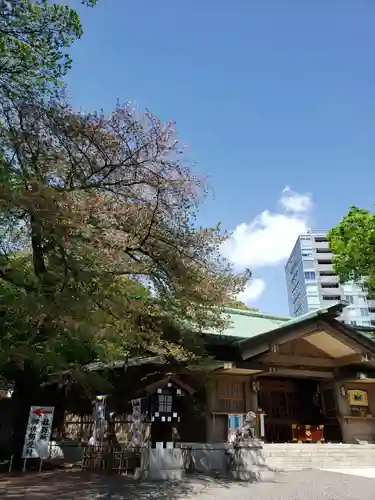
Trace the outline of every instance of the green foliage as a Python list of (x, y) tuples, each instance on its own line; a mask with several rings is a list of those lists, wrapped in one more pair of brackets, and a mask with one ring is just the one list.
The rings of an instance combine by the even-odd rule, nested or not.
[[(122, 358), (128, 355), (131, 348), (139, 345), (139, 339), (135, 340), (131, 331), (127, 330), (125, 340), (121, 336), (123, 332), (120, 327), (120, 323), (125, 321), (126, 315), (125, 310), (120, 319), (115, 316), (117, 303), (124, 309), (134, 301), (138, 302), (137, 312), (140, 313), (141, 307), (150, 297), (149, 291), (133, 280), (121, 276), (101, 284), (91, 283), (91, 288), (87, 288), (88, 283), (70, 282), (64, 291), (57, 292), (53, 300), (44, 296), (38, 288), (38, 281), (33, 269), (31, 252), (26, 252), (8, 256), (8, 264), (0, 268), (0, 329), (2, 333), (0, 340), (0, 372), (11, 374), (13, 369), (23, 367), (25, 363), (41, 371), (46, 370), (51, 371), (72, 368), (78, 365), (84, 365), (98, 359), (109, 359)], [(136, 312), (135, 307), (130, 314)], [(127, 326), (133, 322), (129, 321)]]
[(237, 309), (242, 310), (248, 311), (259, 312), (259, 309), (257, 308), (251, 308), (241, 301), (237, 300), (232, 300), (234, 301), (228, 301), (227, 306), (229, 308)]
[[(11, 10), (7, 11), (3, 9), (0, 13), (0, 95), (11, 96), (39, 95), (48, 92), (52, 92), (62, 85), (64, 76), (71, 66), (72, 61), (67, 51), (69, 46), (82, 35), (82, 27), (78, 16), (75, 10), (61, 4), (47, 0), (13, 0)], [(81, 3), (91, 6), (95, 4), (96, 0), (88, 0)]]
[[(195, 332), (224, 327), (226, 323), (220, 312), (243, 288), (247, 275), (235, 275), (231, 267), (220, 255), (220, 247), (225, 238), (220, 233), (220, 227), (198, 229), (194, 223), (198, 207), (206, 193), (206, 186), (196, 176), (185, 157), (171, 122), (164, 124), (150, 113), (138, 114), (130, 105), (118, 106), (108, 117), (76, 112), (62, 100), (63, 79), (72, 64), (68, 51), (70, 45), (83, 34), (78, 14), (69, 7), (47, 0), (17, 0), (12, 11), (0, 15), (0, 327), (0, 371), (7, 373), (26, 365), (39, 371), (69, 370), (95, 360), (112, 361), (136, 353), (156, 353), (181, 360), (194, 357), (200, 348)], [(96, 0), (83, 0), (84, 5), (93, 6)], [(147, 289), (152, 285), (153, 295)]]
[(338, 225), (330, 230), (328, 234), (329, 245), (334, 255), (333, 262), (334, 270), (340, 277), (343, 282), (352, 280), (356, 282), (364, 282), (368, 288), (371, 295), (375, 296), (375, 213), (368, 210), (355, 207), (351, 207), (348, 212)]
[[(0, 231), (3, 235), (0, 257), (0, 282), (4, 296), (4, 328), (8, 333), (0, 343), (4, 366), (24, 361), (45, 369), (65, 369), (97, 359), (107, 361), (124, 358), (131, 353), (155, 353), (182, 360), (194, 357), (200, 349), (195, 332), (226, 326), (226, 321), (220, 313), (228, 303), (228, 297), (236, 296), (242, 289), (247, 276), (233, 274), (232, 268), (220, 255), (220, 247), (224, 239), (219, 228), (197, 228), (194, 223), (196, 211), (206, 187), (193, 173), (176, 138), (173, 123), (163, 124), (148, 113), (140, 115), (128, 105), (117, 107), (108, 117), (76, 113), (67, 105), (59, 103), (24, 103), (13, 99), (0, 115), (1, 129), (0, 149), (3, 159), (4, 183), (0, 189)], [(152, 285), (154, 298), (143, 285)]]

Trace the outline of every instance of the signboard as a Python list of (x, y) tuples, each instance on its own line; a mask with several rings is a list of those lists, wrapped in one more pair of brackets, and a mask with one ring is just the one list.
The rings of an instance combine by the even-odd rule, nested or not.
[(367, 392), (363, 390), (351, 389), (350, 388), (347, 392), (349, 405), (352, 406), (358, 406), (367, 407), (368, 405), (368, 399)]
[(51, 434), (54, 411), (54, 407), (49, 407), (31, 406), (30, 409), (29, 418), (25, 436), (22, 458), (26, 459), (33, 458), (37, 458), (44, 459), (48, 458), (48, 448)]

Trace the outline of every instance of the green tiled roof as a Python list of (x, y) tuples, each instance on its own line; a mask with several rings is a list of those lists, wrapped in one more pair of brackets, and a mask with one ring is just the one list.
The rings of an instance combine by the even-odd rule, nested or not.
[(303, 315), (296, 317), (277, 316), (269, 314), (244, 310), (228, 309), (226, 310), (228, 314), (231, 324), (228, 328), (221, 332), (209, 331), (205, 332), (208, 334), (221, 335), (225, 337), (232, 337), (243, 341), (257, 337), (262, 334), (298, 324), (308, 320), (312, 319), (328, 312), (341, 309), (340, 303), (336, 303), (329, 307), (321, 308)]
[(372, 328), (356, 328), (356, 332), (365, 337), (375, 342), (375, 330)]
[(246, 339), (254, 337), (260, 334), (274, 329), (285, 324), (292, 319), (289, 317), (279, 316), (263, 313), (251, 311), (232, 309), (226, 309), (231, 325), (223, 331), (219, 332), (213, 330), (205, 332), (208, 334), (217, 335), (221, 335), (224, 337), (233, 337), (237, 339)]

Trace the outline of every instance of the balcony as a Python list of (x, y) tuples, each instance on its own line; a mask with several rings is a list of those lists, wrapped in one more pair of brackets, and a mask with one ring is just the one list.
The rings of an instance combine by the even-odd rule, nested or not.
[(320, 258), (317, 262), (316, 267), (317, 270), (320, 271), (332, 271), (332, 263), (330, 262), (318, 263), (321, 262), (322, 262)]
[[(338, 276), (332, 275), (334, 276), (319, 276), (318, 279), (321, 284), (325, 284), (334, 285), (339, 284), (339, 280)], [(374, 306), (375, 308), (375, 305)]]
[(322, 299), (325, 306), (328, 303), (340, 302), (342, 298), (341, 295), (337, 293), (337, 290), (333, 290), (334, 293), (326, 293), (326, 290), (324, 290), (324, 294), (322, 294)]
[(333, 253), (331, 251), (327, 251), (319, 252), (318, 248), (315, 253), (316, 258), (319, 262), (320, 261), (332, 262), (333, 257)]
[(341, 300), (341, 296), (342, 296), (340, 287), (337, 288), (324, 288), (320, 287), (320, 292), (323, 297), (325, 296), (329, 296), (330, 297), (334, 295), (335, 296), (340, 296), (340, 298), (337, 300)]
[(316, 249), (317, 250), (321, 249), (325, 250), (329, 250), (329, 245), (328, 241), (315, 241), (314, 245)]

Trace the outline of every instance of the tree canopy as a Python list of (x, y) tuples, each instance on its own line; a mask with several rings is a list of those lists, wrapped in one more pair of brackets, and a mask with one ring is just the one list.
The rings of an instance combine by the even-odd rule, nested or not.
[[(198, 177), (186, 150), (177, 137), (174, 122), (162, 123), (149, 112), (140, 112), (130, 102), (118, 106), (108, 115), (78, 112), (64, 100), (63, 79), (71, 64), (67, 47), (83, 34), (79, 17), (73, 9), (47, 0), (16, 0), (11, 11), (0, 11), (0, 330), (0, 373), (26, 364), (40, 370), (66, 369), (98, 359), (108, 361), (128, 356), (132, 352), (152, 352), (185, 359), (199, 347), (191, 332), (226, 326), (221, 311), (242, 290), (248, 274), (236, 275), (220, 254), (220, 246), (227, 236), (221, 234), (220, 226), (211, 228), (197, 227), (196, 215), (208, 189), (204, 180)], [(96, 2), (88, 0), (81, 3), (92, 6)]]
[[(71, 66), (72, 61), (67, 48), (76, 40), (80, 38), (83, 32), (79, 17), (76, 11), (68, 6), (47, 0), (14, 0), (5, 3), (0, 9), (0, 95), (10, 96), (30, 94), (40, 97), (40, 93), (53, 92), (62, 85), (64, 77)], [(97, 0), (85, 0), (80, 2), (92, 7)]]
[[(205, 185), (194, 174), (176, 137), (173, 122), (163, 124), (148, 112), (140, 114), (128, 104), (117, 107), (108, 117), (75, 112), (67, 103), (25, 103), (17, 100), (3, 107), (1, 117), (2, 186), (0, 196), (2, 243), (0, 261), (0, 276), (4, 294), (11, 294), (12, 318), (28, 317), (34, 331), (33, 344), (40, 349), (40, 359), (53, 363), (51, 352), (57, 357), (63, 353), (68, 363), (66, 346), (76, 346), (83, 339), (82, 348), (91, 339), (96, 355), (102, 358), (126, 355), (131, 347), (170, 353), (171, 344), (163, 337), (162, 319), (182, 326), (188, 324), (198, 330), (224, 326), (219, 309), (241, 290), (246, 276), (236, 276), (219, 251), (223, 238), (219, 228), (195, 228), (195, 214), (204, 194)], [(137, 287), (152, 288), (155, 297), (147, 293), (134, 300), (134, 286), (129, 283), (138, 283)], [(180, 342), (173, 342), (173, 356), (185, 351)], [(14, 348), (25, 340), (12, 335), (10, 343)], [(1, 346), (5, 354), (12, 352), (5, 346), (3, 338)]]
[(259, 308), (252, 308), (246, 305), (246, 304), (239, 300), (230, 300), (226, 305), (226, 307), (236, 309), (242, 310), (255, 312), (259, 312)]
[(340, 277), (343, 282), (352, 281), (364, 283), (368, 288), (371, 295), (375, 296), (375, 213), (368, 210), (353, 206), (336, 227), (332, 228), (328, 233), (328, 239), (330, 247), (334, 255), (333, 260), (334, 270)]

